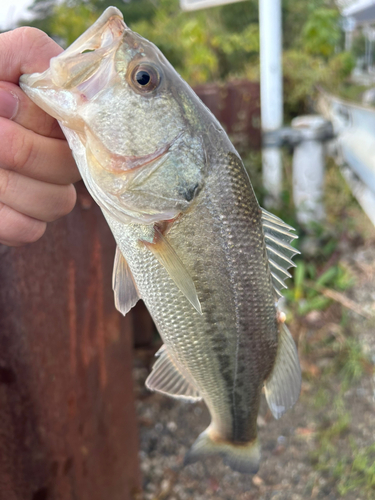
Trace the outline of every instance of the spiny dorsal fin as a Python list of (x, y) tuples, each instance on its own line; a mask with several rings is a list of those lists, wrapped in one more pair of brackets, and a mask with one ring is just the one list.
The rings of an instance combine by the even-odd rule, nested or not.
[(117, 245), (115, 255), (112, 282), (112, 288), (114, 292), (114, 299), (116, 308), (125, 316), (130, 309), (136, 304), (139, 299), (139, 295), (133, 280), (131, 272), (125, 259)]
[(155, 243), (143, 242), (153, 253), (160, 263), (166, 270), (176, 285), (198, 312), (202, 314), (201, 306), (199, 301), (194, 283), (183, 263), (167, 239), (155, 226), (156, 241)]
[(289, 244), (298, 237), (290, 231), (294, 231), (294, 229), (279, 218), (262, 208), (262, 222), (272, 279), (277, 298), (282, 296), (281, 290), (287, 288), (284, 282), (285, 279), (291, 276), (287, 269), (296, 265), (291, 261), (292, 257), (300, 252)]
[(280, 418), (285, 412), (295, 404), (299, 397), (301, 386), (301, 370), (296, 346), (292, 337), (288, 329), (284, 323), (280, 323), (279, 345), (276, 360), (271, 374), (265, 382), (265, 393), (268, 405), (273, 415), (276, 419)]
[(146, 387), (151, 390), (160, 392), (176, 398), (181, 398), (193, 401), (197, 401), (202, 399), (198, 391), (191, 380), (189, 380), (187, 374), (183, 373), (183, 369), (177, 365), (177, 364), (170, 355), (164, 344), (156, 354), (158, 358), (155, 363), (149, 376), (146, 381)]

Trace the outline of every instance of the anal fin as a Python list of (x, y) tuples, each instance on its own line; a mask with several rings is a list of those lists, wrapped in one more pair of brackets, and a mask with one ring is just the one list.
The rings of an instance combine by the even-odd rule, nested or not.
[(280, 323), (279, 346), (276, 360), (271, 374), (265, 382), (265, 394), (268, 405), (273, 415), (276, 419), (280, 418), (285, 412), (295, 404), (298, 399), (301, 388), (301, 370), (296, 345), (285, 323)]
[(186, 268), (172, 246), (157, 227), (155, 227), (156, 242), (152, 242), (152, 243), (144, 241), (143, 242), (155, 256), (163, 267), (164, 267), (176, 285), (198, 312), (198, 313), (202, 314), (201, 306), (194, 283)]
[(126, 261), (118, 247), (116, 247), (112, 280), (112, 286), (114, 293), (114, 299), (116, 308), (125, 316), (130, 309), (136, 304), (139, 299), (139, 295), (137, 290), (129, 267)]
[(176, 398), (182, 398), (187, 400), (196, 401), (202, 399), (197, 388), (195, 387), (193, 383), (173, 359), (168, 352), (164, 344), (156, 354), (158, 358), (155, 363), (149, 376), (146, 381), (146, 387), (151, 390), (160, 392)]

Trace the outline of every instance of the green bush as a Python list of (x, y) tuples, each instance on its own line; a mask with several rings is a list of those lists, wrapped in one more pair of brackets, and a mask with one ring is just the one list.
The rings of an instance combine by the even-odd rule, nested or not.
[[(239, 3), (191, 12), (181, 12), (178, 0), (79, 0), (34, 0), (32, 7), (36, 19), (31, 24), (44, 30), (68, 45), (98, 17), (106, 6), (113, 4), (120, 8), (129, 27), (156, 44), (176, 69), (191, 85), (240, 78), (259, 80), (259, 33), (257, 0), (249, 0)], [(284, 90), (286, 122), (292, 117), (308, 112), (318, 84), (322, 84), (332, 88), (347, 78), (354, 64), (353, 58), (349, 53), (339, 52), (342, 34), (339, 24), (339, 12), (333, 0), (312, 0), (308, 2), (296, 2), (292, 0), (284, 0), (283, 5), (283, 31), (286, 50), (284, 54)]]
[(321, 83), (326, 79), (327, 68), (321, 58), (315, 57), (298, 50), (289, 50), (283, 54), (284, 92), (284, 108), (286, 121), (300, 114), (306, 113), (309, 109), (311, 100), (315, 97), (317, 84)]
[[(343, 80), (347, 79), (350, 75), (355, 66), (355, 59), (351, 52), (341, 52), (332, 57), (329, 61), (328, 66), (328, 70), (326, 78), (331, 79), (335, 86), (339, 85)], [(325, 83), (329, 85), (329, 81)]]

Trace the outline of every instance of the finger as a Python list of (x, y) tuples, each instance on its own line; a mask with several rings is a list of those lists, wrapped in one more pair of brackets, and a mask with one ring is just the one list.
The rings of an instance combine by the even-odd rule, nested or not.
[(76, 193), (73, 185), (60, 186), (43, 182), (29, 178), (9, 170), (0, 169), (0, 202), (15, 210), (20, 213), (42, 221), (49, 222), (57, 219), (69, 213), (74, 207), (76, 200)]
[(0, 167), (7, 170), (11, 170), (20, 173), (25, 176), (45, 182), (56, 184), (69, 184), (78, 181), (80, 177), (78, 170), (70, 149), (66, 141), (61, 139), (57, 139), (41, 136), (9, 120), (0, 117), (0, 144), (6, 145), (0, 149)]
[(29, 99), (23, 91), (16, 85), (12, 83), (0, 81), (0, 116), (10, 119), (26, 128), (44, 136), (64, 139), (64, 135), (56, 120), (46, 113)]
[(48, 68), (50, 59), (61, 53), (63, 49), (47, 35), (43, 32), (35, 28), (26, 27), (23, 27), (7, 32), (0, 36), (0, 51), (1, 55), (0, 62), (0, 80), (11, 82), (17, 84), (21, 75), (31, 73), (44, 71)]
[(29, 217), (14, 210), (6, 205), (0, 203), (0, 243), (10, 246), (18, 246), (37, 241), (44, 233), (46, 229), (46, 223)]

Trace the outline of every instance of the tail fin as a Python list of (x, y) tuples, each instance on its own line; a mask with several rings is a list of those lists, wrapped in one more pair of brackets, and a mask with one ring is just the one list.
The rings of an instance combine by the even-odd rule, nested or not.
[(257, 438), (253, 441), (241, 444), (237, 444), (218, 438), (213, 439), (213, 432), (209, 428), (201, 433), (185, 457), (184, 465), (188, 465), (208, 456), (219, 455), (223, 458), (224, 464), (228, 465), (235, 471), (251, 474), (256, 474), (259, 468), (261, 454), (260, 451), (260, 446)]

